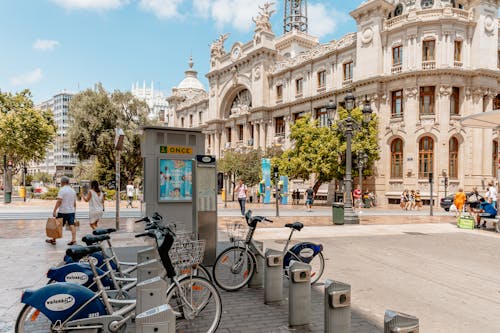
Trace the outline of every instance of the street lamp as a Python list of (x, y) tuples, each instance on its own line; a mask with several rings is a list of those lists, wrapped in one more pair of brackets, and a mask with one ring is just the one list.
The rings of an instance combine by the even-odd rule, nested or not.
[(227, 208), (227, 204), (228, 188), (228, 173), (226, 172), (223, 177), (224, 177), (224, 208)]
[(363, 183), (362, 185), (363, 176), (362, 171), (363, 173), (363, 169), (367, 164), (368, 158), (367, 154), (363, 151), (359, 151), (358, 150), (357, 155), (359, 182), (361, 193), (361, 202), (360, 207), (364, 206), (363, 197)]
[[(352, 194), (353, 183), (352, 182), (352, 139), (353, 131), (361, 129), (361, 124), (352, 118), (352, 111), (355, 105), (355, 96), (350, 92), (344, 96), (345, 107), (348, 113), (348, 115), (346, 119), (336, 121), (337, 125), (344, 130), (344, 134), (346, 138), (346, 173), (344, 178), (346, 198), (344, 205), (344, 222), (348, 224), (359, 224), (359, 218), (353, 209)], [(362, 110), (363, 116), (363, 124), (368, 124), (371, 119), (372, 111), (370, 103), (365, 96), (365, 103)], [(333, 125), (337, 108), (336, 102), (331, 101), (327, 104), (326, 108), (329, 114), (330, 124)]]

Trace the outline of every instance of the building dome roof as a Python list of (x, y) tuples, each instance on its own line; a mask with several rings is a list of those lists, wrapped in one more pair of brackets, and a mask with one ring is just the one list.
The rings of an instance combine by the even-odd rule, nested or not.
[(185, 73), (185, 77), (180, 83), (177, 88), (178, 89), (187, 89), (204, 90), (204, 86), (203, 85), (197, 77), (198, 72), (192, 69), (194, 64), (191, 56), (189, 63), (190, 70), (189, 68)]

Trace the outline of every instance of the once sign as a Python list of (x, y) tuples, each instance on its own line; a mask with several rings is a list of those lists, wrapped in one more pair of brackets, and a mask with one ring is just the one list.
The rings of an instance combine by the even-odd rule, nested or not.
[(193, 154), (193, 148), (189, 147), (177, 146), (160, 146), (160, 153), (167, 154), (182, 154), (186, 155)]

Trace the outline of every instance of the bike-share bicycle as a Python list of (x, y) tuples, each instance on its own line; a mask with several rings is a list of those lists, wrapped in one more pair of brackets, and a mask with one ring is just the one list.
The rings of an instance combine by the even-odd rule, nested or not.
[[(107, 333), (124, 332), (126, 323), (135, 317), (135, 300), (114, 300), (109, 297), (93, 262), (88, 262), (94, 274), (99, 291), (95, 293), (81, 285), (70, 283), (55, 283), (47, 285), (37, 290), (26, 290), (22, 296), (22, 301), (25, 305), (18, 316), (15, 327), (15, 333), (34, 332), (92, 332)], [(150, 230), (135, 237), (148, 236), (154, 238), (158, 244), (159, 255), (166, 271), (166, 275), (171, 282), (166, 295), (167, 302), (172, 308), (178, 320), (176, 328), (180, 331), (186, 332), (205, 332), (212, 333), (216, 331), (220, 321), (222, 310), (220, 295), (214, 285), (209, 281), (203, 278), (191, 275), (187, 276), (179, 276), (177, 272), (185, 267), (191, 267), (202, 261), (204, 250), (204, 241), (192, 241), (174, 246), (175, 235), (170, 229), (166, 228), (162, 230)], [(67, 254), (77, 261), (102, 249), (97, 246), (77, 247), (68, 249)], [(118, 309), (114, 309), (117, 304), (123, 305)]]
[[(235, 291), (241, 289), (249, 282), (256, 270), (256, 256), (265, 257), (264, 253), (254, 244), (253, 237), (258, 222), (273, 222), (263, 216), (253, 216), (250, 209), (245, 215), (246, 221), (249, 228), (244, 239), (241, 236), (245, 230), (242, 224), (233, 224), (229, 225), (228, 231), (230, 239), (234, 244), (219, 254), (213, 267), (213, 277), (216, 284), (221, 288), (227, 291)], [(322, 253), (323, 247), (321, 244), (317, 244), (310, 242), (301, 242), (288, 249), (294, 231), (299, 231), (305, 226), (299, 222), (293, 222), (284, 226), (291, 229), (288, 239), (283, 249), (284, 264), (285, 274), (287, 274), (287, 269), (292, 259), (311, 265), (311, 284), (316, 283), (322, 275), (324, 270), (324, 258)]]

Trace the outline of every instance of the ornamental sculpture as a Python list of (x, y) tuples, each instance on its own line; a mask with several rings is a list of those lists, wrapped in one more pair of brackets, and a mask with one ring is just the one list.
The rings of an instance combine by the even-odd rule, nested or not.
[(218, 57), (222, 56), (226, 53), (224, 49), (224, 42), (229, 38), (230, 34), (231, 33), (227, 33), (225, 34), (221, 34), (218, 39), (214, 41), (211, 45), (211, 57)]
[(262, 5), (264, 6), (259, 6), (259, 11), (260, 9), (259, 16), (256, 17), (258, 18), (252, 18), (253, 22), (255, 23), (256, 27), (255, 31), (261, 31), (272, 32), (272, 27), (270, 21), (270, 17), (275, 13), (274, 9), (270, 10), (270, 7), (274, 5), (275, 4), (274, 2), (270, 3), (269, 2)]

